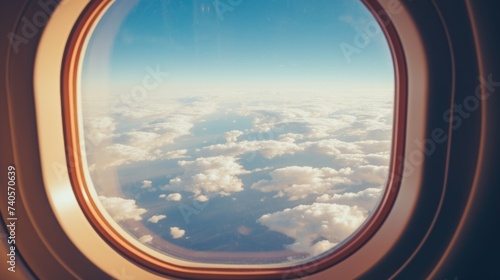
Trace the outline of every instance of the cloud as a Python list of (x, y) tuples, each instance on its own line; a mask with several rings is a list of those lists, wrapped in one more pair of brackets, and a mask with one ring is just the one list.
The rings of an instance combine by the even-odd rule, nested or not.
[(165, 200), (174, 201), (180, 201), (182, 199), (182, 195), (179, 193), (174, 193), (170, 194), (165, 197), (167, 199)]
[(247, 106), (240, 110), (241, 115), (254, 117), (252, 132), (266, 132), (272, 134), (279, 134), (283, 132), (293, 138), (298, 135), (305, 139), (307, 138), (312, 139), (331, 137), (333, 133), (349, 127), (353, 118), (346, 118), (342, 115), (336, 115), (338, 108), (338, 104), (328, 105), (304, 100), (304, 102), (298, 101), (276, 104), (265, 104), (258, 106)]
[(112, 166), (117, 166), (127, 164), (134, 162), (149, 160), (154, 160), (155, 158), (153, 155), (149, 154), (148, 150), (137, 147), (120, 144), (112, 144), (104, 149), (106, 155), (109, 159), (109, 163), (105, 167)]
[(170, 227), (170, 233), (173, 238), (176, 239), (183, 237), (185, 234), (185, 230), (183, 230), (178, 227)]
[(344, 168), (337, 171), (337, 170), (330, 168), (315, 168), (307, 166), (290, 166), (277, 169), (270, 173), (271, 180), (261, 180), (253, 184), (251, 188), (259, 190), (263, 192), (278, 192), (278, 196), (288, 196), (290, 200), (294, 200), (303, 199), (309, 196), (322, 194), (334, 190), (336, 186), (340, 184), (345, 185), (352, 184), (352, 181), (348, 178), (353, 171), (349, 168)]
[(352, 206), (357, 206), (363, 208), (367, 212), (374, 208), (382, 193), (382, 188), (368, 188), (358, 192), (348, 192), (341, 194), (324, 194), (320, 196), (316, 199), (316, 202), (325, 203), (332, 203), (345, 205)]
[(151, 243), (151, 242), (153, 239), (154, 238), (150, 235), (145, 235), (139, 238), (139, 240), (140, 242), (145, 243)]
[(99, 196), (100, 201), (106, 210), (116, 222), (132, 219), (131, 220), (139, 221), (142, 220), (141, 214), (142, 215), (148, 211), (145, 209), (137, 207), (135, 200), (131, 199), (125, 199), (117, 197), (111, 197)]
[(390, 140), (392, 136), (392, 122), (393, 106), (391, 101), (386, 104), (387, 96), (357, 96), (351, 95), (338, 98), (313, 98), (305, 99), (304, 97), (294, 96), (293, 101), (269, 102), (262, 102), (257, 106), (243, 105), (238, 113), (243, 116), (250, 116), (254, 118), (252, 132), (266, 132), (284, 141), (290, 142), (294, 140), (335, 139), (342, 139), (351, 141), (370, 140)]
[(332, 118), (326, 117), (324, 118), (310, 118), (299, 120), (292, 120), (284, 122), (278, 124), (280, 130), (282, 130), (298, 134), (302, 134), (306, 139), (317, 139), (330, 137), (338, 132), (343, 129), (348, 128), (351, 124), (340, 118)]
[(167, 159), (179, 159), (189, 157), (186, 155), (187, 151), (186, 149), (181, 149), (183, 150), (178, 150), (166, 152), (164, 158)]
[(311, 256), (316, 256), (328, 250), (347, 238), (351, 234), (365, 221), (366, 217), (365, 212), (356, 206), (352, 206), (324, 203), (315, 203), (311, 205), (302, 205), (262, 216), (256, 221), (274, 231), (279, 232), (294, 239), (294, 243), (287, 245), (288, 249), (298, 252), (307, 253)]
[(387, 166), (363, 165), (361, 166), (357, 166), (354, 170), (353, 174), (351, 176), (352, 181), (357, 184), (362, 184), (360, 183), (367, 182), (382, 185), (386, 183), (388, 176), (389, 167)]
[(336, 160), (340, 164), (346, 166), (373, 165), (388, 166), (391, 148), (391, 140), (366, 140), (349, 142), (332, 138), (330, 139), (324, 139), (317, 141), (308, 141), (300, 143), (299, 146), (307, 153), (312, 153), (330, 156)]
[[(163, 165), (158, 162), (151, 165), (155, 168), (168, 167), (164, 175), (171, 179), (160, 188), (165, 192), (158, 196), (174, 204), (188, 196), (195, 203), (203, 204), (216, 196), (226, 196), (249, 187), (271, 195), (256, 196), (255, 203), (265, 207), (279, 201), (269, 197), (283, 197), (292, 201), (307, 199), (293, 204), (300, 205), (261, 216), (257, 222), (273, 231), (279, 232), (293, 239), (285, 248), (315, 256), (331, 249), (344, 240), (362, 224), (380, 198), (387, 178), (392, 134), (392, 103), (374, 99), (354, 96), (339, 97), (332, 95), (321, 97), (303, 95), (267, 97), (249, 100), (247, 94), (213, 103), (207, 101), (218, 99), (183, 98), (166, 102), (146, 102), (136, 109), (116, 114), (112, 117), (97, 119), (85, 124), (85, 137), (99, 146), (93, 148), (89, 163), (98, 171), (108, 166), (120, 167), (124, 165), (148, 161), (170, 161)], [(165, 219), (166, 215), (145, 215), (146, 210), (137, 206), (135, 201), (118, 198), (103, 198), (111, 200), (103, 203), (115, 220), (140, 220), (145, 216), (151, 227)], [(175, 239), (185, 238), (186, 230), (169, 224), (169, 234)], [(135, 182), (144, 189), (159, 188), (151, 181), (138, 178)], [(219, 121), (224, 128), (222, 135), (210, 130), (213, 121)], [(258, 156), (255, 161), (242, 163), (242, 159), (251, 153)], [(243, 235), (251, 234), (251, 230), (242, 226), (236, 231)], [(146, 235), (139, 239), (147, 244), (153, 237)], [(179, 164), (171, 168), (174, 160)], [(206, 126), (206, 133), (200, 130)]]
[(164, 215), (155, 215), (151, 217), (147, 220), (152, 223), (157, 223), (161, 220), (166, 218), (168, 216)]
[[(133, 108), (122, 106), (112, 111), (113, 117), (108, 117), (85, 120), (85, 137), (95, 146), (92, 152), (92, 160), (98, 164), (98, 168), (105, 169), (110, 167), (126, 165), (138, 162), (145, 161), (186, 158), (187, 150), (172, 150), (169, 146), (176, 143), (178, 138), (190, 135), (195, 123), (199, 121), (205, 116), (214, 112), (218, 106), (217, 102), (195, 98), (187, 102), (183, 99), (161, 98), (149, 95), (147, 100)], [(126, 129), (120, 128), (120, 133), (116, 133), (117, 125), (127, 123)], [(101, 144), (107, 139), (106, 145)]]
[(159, 145), (153, 145), (149, 146), (145, 144), (141, 145), (136, 143), (129, 145), (115, 143), (103, 149), (103, 151), (106, 156), (105, 164), (104, 166), (105, 168), (109, 167), (118, 166), (144, 161), (152, 161), (164, 159), (172, 159), (187, 158), (186, 154), (187, 150), (179, 150), (164, 152), (160, 149), (154, 149)]
[(388, 151), (387, 153), (369, 154), (365, 155), (364, 158), (364, 163), (369, 164), (367, 165), (384, 166), (388, 166), (390, 161), (390, 154)]
[(136, 146), (147, 146), (152, 144), (160, 138), (160, 135), (156, 133), (152, 132), (144, 131), (133, 131), (125, 133), (124, 133), (119, 137), (121, 137), (120, 142), (122, 144)]
[(196, 201), (201, 202), (205, 202), (209, 200), (209, 199), (208, 197), (204, 195), (199, 195), (201, 196), (196, 197)]
[(225, 137), (227, 142), (236, 142), (238, 137), (244, 134), (243, 132), (237, 130), (233, 130), (225, 133)]
[(101, 118), (97, 118), (85, 120), (84, 124), (85, 134), (85, 138), (91, 142), (92, 144), (96, 146), (100, 144), (104, 141), (111, 138), (116, 128), (116, 122), (110, 117), (103, 117)]
[[(253, 131), (259, 132), (278, 131), (278, 128), (285, 128), (286, 124), (292, 122), (307, 123), (308, 120), (328, 118), (338, 110), (338, 104), (324, 104), (325, 102), (319, 102), (309, 99), (304, 99), (304, 97), (295, 96), (291, 98), (287, 96), (291, 101), (282, 100), (273, 102), (262, 102), (257, 105), (245, 105), (237, 112), (241, 115), (254, 117), (253, 123), (254, 127)], [(283, 129), (290, 133), (304, 134), (303, 125), (291, 130)]]
[(223, 144), (218, 144), (205, 147), (199, 150), (200, 155), (211, 156), (218, 155), (222, 154), (228, 156), (238, 156), (247, 153), (252, 152), (256, 152), (263, 156), (264, 158), (269, 159), (287, 154), (293, 154), (303, 149), (296, 144), (289, 142), (283, 142), (274, 140), (254, 141), (249, 141), (245, 140), (238, 142), (230, 142)]
[[(383, 187), (388, 177), (388, 166), (361, 165), (357, 166), (342, 168), (338, 170), (326, 167), (322, 168), (316, 168), (308, 166), (289, 166), (277, 169), (269, 173), (271, 179), (267, 179), (261, 180), (253, 184), (250, 188), (265, 192), (277, 192), (277, 197), (287, 197), (291, 201), (302, 199), (312, 196), (324, 195), (325, 194), (333, 195), (345, 189), (355, 185), (362, 186), (366, 184), (371, 184)], [(373, 191), (372, 195), (377, 195)]]
[(298, 140), (300, 140), (304, 138), (304, 135), (295, 133), (287, 133), (279, 135), (279, 140), (282, 142), (294, 142)]
[(192, 122), (194, 120), (193, 117), (186, 115), (178, 115), (155, 121), (143, 129), (152, 131), (157, 134), (161, 135), (161, 141), (154, 144), (155, 147), (162, 145), (170, 144), (174, 143), (176, 139), (182, 136), (189, 135), (191, 134), (190, 129), (194, 126)]
[(309, 141), (301, 144), (301, 146), (308, 152), (313, 152), (319, 154), (329, 155), (332, 156), (339, 157), (345, 154), (358, 154), (362, 153), (359, 146), (354, 143), (345, 142), (337, 139), (327, 139), (319, 141), (313, 142)]
[(357, 121), (351, 124), (351, 129), (346, 130), (342, 133), (342, 137), (347, 140), (354, 141), (390, 141), (392, 137), (392, 123), (388, 123), (384, 120), (391, 117), (380, 113), (374, 113), (362, 118), (362, 116), (357, 116)]
[(169, 144), (173, 144), (178, 137), (189, 135), (193, 124), (187, 122), (180, 117), (176, 117), (174, 122), (156, 122), (147, 125), (140, 131), (136, 131), (126, 132), (119, 135), (115, 136), (114, 141), (115, 143), (103, 148), (103, 158), (108, 158), (104, 167), (116, 166), (120, 166), (137, 162), (146, 161), (151, 161), (165, 159), (176, 159), (186, 157), (187, 150), (183, 149), (173, 151), (166, 148)]
[(390, 151), (391, 145), (391, 141), (389, 140), (364, 140), (362, 141), (358, 141), (354, 142), (362, 151), (363, 153), (368, 154), (378, 153), (385, 152), (389, 153)]
[(152, 188), (152, 181), (148, 180), (144, 180), (142, 186), (140, 187), (144, 189), (151, 188)]
[[(132, 104), (136, 107), (130, 108), (127, 106), (120, 106), (113, 108), (112, 113), (116, 115), (119, 119), (124, 119), (128, 121), (134, 121), (154, 118), (155, 119), (167, 118), (171, 116), (184, 115), (194, 118), (199, 118), (216, 110), (218, 104), (206, 98), (194, 97), (189, 102), (185, 102), (187, 98), (178, 98), (161, 95), (148, 95), (148, 98), (139, 104)], [(185, 113), (189, 111), (189, 115)]]
[(226, 156), (219, 156), (215, 157), (199, 158), (193, 161), (179, 161), (178, 164), (183, 170), (182, 174), (170, 180), (168, 185), (166, 185), (161, 189), (172, 191), (185, 191), (193, 193), (197, 197), (204, 195), (211, 196), (209, 195), (218, 194), (224, 196), (234, 192), (239, 192), (243, 190), (243, 183), (238, 177), (238, 175), (250, 173), (237, 163), (235, 158)]

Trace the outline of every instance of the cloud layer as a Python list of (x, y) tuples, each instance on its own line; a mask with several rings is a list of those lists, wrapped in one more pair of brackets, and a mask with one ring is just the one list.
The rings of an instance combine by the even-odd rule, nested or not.
[(294, 244), (287, 245), (287, 248), (299, 252), (307, 253), (312, 256), (320, 254), (330, 249), (346, 238), (351, 234), (363, 223), (366, 218), (365, 212), (355, 206), (351, 206), (328, 203), (315, 203), (311, 205), (302, 205), (292, 208), (288, 208), (282, 211), (264, 215), (256, 221), (266, 226), (271, 230), (279, 232), (288, 236), (295, 240)]
[[(383, 193), (388, 176), (392, 133), (392, 104), (389, 97), (367, 95), (362, 97), (353, 96), (335, 97), (330, 96), (278, 95), (258, 95), (259, 99), (248, 100), (244, 95), (235, 95), (172, 99), (168, 102), (147, 102), (135, 110), (119, 110), (108, 116), (90, 119), (85, 126), (86, 139), (93, 145), (89, 158), (93, 173), (112, 167), (119, 169), (143, 162), (150, 162), (155, 166), (168, 166), (168, 170), (162, 170), (162, 179), (167, 178), (167, 183), (156, 178), (141, 178), (136, 180), (137, 193), (157, 192), (153, 194), (167, 200), (169, 206), (187, 198), (194, 202), (205, 202), (217, 196), (229, 196), (246, 191), (252, 192), (261, 203), (287, 202), (273, 209), (284, 209), (261, 216), (256, 222), (293, 239), (293, 243), (284, 245), (287, 249), (315, 256), (327, 251), (343, 241), (362, 224), (373, 210)], [(115, 220), (141, 220), (147, 210), (137, 206), (134, 199), (101, 196), (102, 203)], [(173, 240), (182, 238), (191, 229), (168, 225)], [(149, 226), (165, 219), (167, 215), (154, 215), (147, 219)], [(153, 241), (148, 234), (139, 239), (146, 243)], [(161, 187), (153, 187), (153, 182), (163, 182)], [(251, 239), (253, 229), (244, 230)], [(162, 225), (174, 220), (169, 213), (169, 217)], [(270, 196), (287, 199), (274, 201)]]
[(235, 158), (226, 156), (217, 156), (219, 157), (198, 158), (193, 161), (179, 161), (179, 165), (183, 170), (183, 174), (170, 180), (168, 185), (163, 186), (163, 190), (176, 191), (185, 191), (193, 193), (196, 197), (217, 195), (226, 196), (235, 192), (239, 192), (243, 190), (243, 182), (238, 177), (238, 175), (249, 173), (240, 164), (236, 162)]
[(272, 180), (262, 180), (252, 185), (252, 188), (265, 192), (278, 192), (278, 197), (287, 196), (291, 200), (303, 199), (309, 196), (316, 196), (334, 190), (337, 184), (349, 184), (353, 182), (348, 177), (352, 174), (352, 170), (349, 168), (345, 168), (338, 171), (331, 168), (314, 168), (307, 166), (300, 167), (298, 166), (290, 166), (274, 170), (270, 174)]
[(146, 209), (140, 208), (136, 205), (136, 201), (132, 199), (125, 199), (117, 197), (113, 197), (99, 196), (100, 201), (106, 210), (111, 216), (115, 221), (122, 221), (131, 219), (132, 220), (138, 221), (142, 220), (142, 215), (148, 211)]

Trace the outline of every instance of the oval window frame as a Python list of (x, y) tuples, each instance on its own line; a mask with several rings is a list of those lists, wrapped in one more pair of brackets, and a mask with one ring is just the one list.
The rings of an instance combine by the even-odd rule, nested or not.
[(405, 144), (407, 93), (407, 73), (405, 57), (399, 36), (384, 8), (376, 0), (366, 0), (362, 1), (375, 17), (383, 31), (390, 47), (395, 71), (395, 91), (393, 131), (388, 183), (381, 201), (377, 208), (364, 225), (360, 228), (341, 246), (322, 258), (291, 267), (289, 263), (279, 268), (279, 266), (245, 265), (218, 267), (211, 265), (197, 267), (188, 262), (178, 261), (170, 263), (152, 255), (139, 248), (138, 243), (128, 239), (114, 226), (110, 224), (109, 219), (103, 212), (102, 206), (96, 202), (97, 198), (86, 170), (85, 156), (82, 147), (83, 132), (78, 99), (79, 75), (86, 43), (96, 24), (113, 0), (93, 1), (84, 10), (71, 32), (64, 55), (61, 76), (62, 99), (64, 136), (67, 149), (67, 161), (71, 184), (77, 200), (87, 219), (106, 242), (129, 259), (142, 266), (165, 275), (194, 279), (232, 279), (236, 276), (240, 279), (266, 279), (280, 277), (284, 275), (299, 275), (305, 272), (317, 272), (329, 267), (343, 260), (353, 253), (369, 240), (380, 227), (391, 210), (398, 193), (402, 177)]

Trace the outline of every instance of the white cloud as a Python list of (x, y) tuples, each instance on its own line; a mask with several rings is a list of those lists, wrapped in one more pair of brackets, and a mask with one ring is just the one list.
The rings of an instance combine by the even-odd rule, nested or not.
[(108, 117), (103, 117), (101, 118), (97, 118), (85, 120), (85, 126), (84, 124), (85, 134), (85, 138), (89, 140), (92, 144), (96, 146), (100, 144), (104, 141), (111, 138), (114, 135), (112, 134), (116, 128), (116, 122), (112, 118)]
[(369, 140), (390, 140), (392, 136), (392, 115), (393, 111), (392, 102), (384, 103), (389, 96), (363, 96), (351, 95), (319, 98), (308, 98), (295, 96), (288, 101), (276, 102), (264, 102), (255, 106), (244, 105), (238, 111), (241, 115), (254, 117), (254, 128), (250, 131), (259, 132), (267, 132), (275, 135), (284, 134), (279, 136), (280, 140), (290, 142), (300, 139), (308, 140), (340, 138), (352, 141)]
[(142, 220), (141, 214), (142, 215), (148, 211), (145, 209), (137, 207), (135, 200), (131, 199), (125, 199), (117, 197), (111, 197), (99, 196), (100, 201), (106, 210), (111, 216), (115, 221), (122, 221), (131, 219), (137, 221)]
[(167, 159), (178, 159), (185, 158), (187, 157), (186, 152), (187, 154), (187, 150), (185, 149), (181, 149), (183, 150), (178, 150), (166, 152), (164, 158)]
[(382, 185), (387, 181), (388, 177), (388, 173), (389, 167), (387, 166), (363, 165), (355, 168), (351, 178), (355, 183), (360, 184), (363, 182), (367, 182)]
[(385, 122), (385, 115), (379, 114), (374, 114), (362, 119), (359, 116), (357, 121), (351, 124), (352, 125), (351, 129), (344, 131), (343, 137), (352, 141), (390, 141), (392, 137), (392, 123), (389, 124)]
[(332, 168), (315, 168), (308, 166), (290, 166), (277, 169), (269, 173), (271, 180), (261, 180), (253, 184), (250, 188), (259, 190), (263, 192), (277, 192), (277, 197), (287, 197), (292, 201), (300, 199), (304, 199), (310, 196), (329, 195), (333, 195), (344, 189), (354, 185), (361, 186), (367, 183), (377, 185), (381, 187), (385, 184), (388, 176), (388, 166), (361, 165), (361, 166), (348, 167), (337, 170)]
[(151, 242), (153, 239), (154, 238), (150, 235), (145, 235), (139, 238), (139, 240), (140, 242), (145, 243), (151, 243)]
[[(186, 150), (180, 150), (172, 151), (168, 146), (174, 144), (178, 138), (190, 135), (195, 123), (199, 121), (205, 116), (214, 112), (219, 105), (215, 102), (206, 99), (194, 98), (188, 102), (174, 99), (148, 95), (148, 99), (132, 108), (122, 106), (113, 110), (114, 118), (108, 117), (85, 120), (85, 137), (96, 146), (109, 139), (108, 144), (95, 147), (92, 153), (93, 159), (100, 169), (105, 169), (109, 167), (125, 165), (143, 161), (153, 161), (157, 160), (186, 158)], [(128, 122), (126, 131), (116, 134), (115, 132), (117, 125)]]
[(243, 132), (237, 130), (233, 130), (225, 133), (225, 138), (227, 142), (236, 142), (238, 137), (244, 134), (243, 133)]
[(367, 212), (374, 208), (382, 193), (382, 188), (368, 188), (358, 192), (348, 192), (341, 194), (324, 194), (320, 196), (316, 199), (316, 202), (325, 203), (333, 203), (352, 206), (356, 206), (361, 207), (367, 211)]
[(153, 145), (158, 146), (163, 145), (170, 144), (174, 143), (175, 139), (179, 138), (179, 137), (191, 134), (190, 129), (194, 126), (192, 122), (194, 119), (193, 117), (185, 115), (179, 115), (175, 116), (169, 117), (161, 121), (156, 122), (144, 128), (152, 131), (157, 134), (161, 135), (161, 141)]
[(144, 180), (142, 186), (140, 187), (144, 189), (148, 188), (152, 188), (152, 181), (148, 180)]
[(148, 220), (149, 222), (154, 223), (158, 223), (158, 221), (159, 221), (166, 218), (168, 216), (164, 215), (155, 215), (151, 217)]
[(273, 140), (255, 141), (249, 141), (245, 140), (238, 142), (230, 142), (223, 144), (218, 144), (205, 147), (200, 150), (200, 154), (205, 155), (212, 156), (216, 155), (237, 156), (247, 153), (252, 152), (256, 152), (263, 156), (264, 158), (269, 159), (287, 154), (293, 154), (303, 149), (296, 144), (289, 142), (282, 142)]
[(293, 251), (302, 253), (306, 253), (311, 257), (319, 255), (331, 249), (336, 246), (340, 242), (331, 242), (328, 240), (321, 240), (319, 241), (310, 243), (306, 242), (297, 242), (287, 245), (286, 248)]
[(244, 105), (242, 109), (238, 110), (239, 114), (254, 117), (254, 130), (262, 132), (274, 131), (277, 124), (284, 124), (297, 121), (301, 122), (317, 118), (327, 118), (337, 111), (338, 103), (330, 106), (320, 102), (304, 99), (304, 97), (295, 96), (292, 98), (288, 97), (290, 101), (282, 100), (278, 102), (263, 102), (260, 104), (254, 106), (248, 105)]
[(342, 129), (348, 128), (351, 124), (339, 118), (333, 118), (326, 117), (322, 118), (309, 118), (301, 120), (292, 121), (292, 120), (279, 124), (281, 130), (290, 131), (304, 135), (304, 138), (311, 139), (316, 139), (330, 137)]
[(163, 187), (164, 190), (177, 191), (187, 191), (192, 193), (196, 196), (216, 194), (224, 196), (234, 192), (239, 192), (243, 190), (243, 184), (238, 175), (249, 173), (232, 157), (222, 156), (217, 157), (199, 158), (193, 161), (179, 161), (178, 164), (183, 170), (182, 174), (170, 180), (169, 184)]
[(268, 227), (270, 230), (282, 233), (294, 239), (296, 241), (286, 247), (297, 252), (307, 253), (312, 256), (320, 254), (326, 251), (345, 239), (351, 234), (363, 223), (366, 218), (365, 212), (355, 206), (321, 203), (315, 203), (311, 205), (302, 205), (292, 208), (288, 208), (282, 211), (264, 215), (257, 220), (257, 222)]
[(174, 201), (180, 201), (182, 199), (182, 195), (179, 193), (174, 193), (170, 194), (165, 197), (167, 199), (165, 200)]
[(295, 133), (287, 133), (279, 135), (279, 140), (282, 142), (294, 142), (296, 141), (304, 138), (304, 135)]
[(128, 132), (121, 135), (122, 139), (120, 142), (123, 144), (127, 145), (143, 147), (146, 146), (151, 145), (160, 138), (160, 135), (156, 133), (152, 132), (144, 131), (131, 131), (133, 132)]
[(351, 119), (346, 119), (341, 115), (334, 115), (338, 109), (338, 104), (328, 105), (304, 100), (304, 102), (300, 101), (296, 101), (278, 104), (266, 104), (254, 107), (248, 106), (240, 110), (240, 114), (248, 116), (254, 116), (254, 127), (251, 131), (260, 132), (267, 132), (275, 134), (285, 132), (290, 138), (296, 138), (293, 136), (301, 135), (301, 138), (308, 138), (313, 139), (318, 138), (331, 137), (333, 133), (350, 126)]
[(390, 141), (380, 140), (360, 141), (348, 142), (335, 139), (325, 139), (317, 141), (309, 141), (298, 144), (306, 153), (313, 153), (321, 155), (328, 155), (335, 159), (337, 163), (346, 166), (354, 167), (362, 165), (371, 165), (388, 166), (390, 154)]
[(173, 143), (176, 138), (190, 134), (189, 130), (193, 127), (193, 124), (180, 121), (154, 123), (141, 128), (146, 131), (134, 131), (123, 133), (115, 137), (115, 143), (106, 147), (101, 151), (103, 154), (103, 159), (107, 159), (104, 167), (119, 166), (144, 161), (151, 161), (165, 159), (174, 159), (186, 157), (187, 150), (176, 150), (172, 151), (165, 148), (168, 145)]
[[(308, 199), (315, 202), (310, 205), (302, 205), (262, 216), (258, 222), (274, 231), (280, 232), (294, 239), (286, 248), (316, 256), (332, 248), (356, 230), (380, 198), (387, 177), (392, 133), (392, 104), (383, 97), (384, 103), (371, 98), (353, 96), (339, 97), (330, 94), (324, 97), (304, 95), (267, 97), (269, 93), (250, 101), (244, 93), (239, 97), (227, 94), (228, 98), (186, 98), (164, 102), (157, 102), (152, 99), (131, 110), (116, 113), (112, 118), (97, 118), (85, 124), (85, 137), (95, 145), (88, 163), (98, 171), (109, 166), (119, 167), (123, 165), (147, 161), (172, 160), (164, 165), (169, 167), (174, 159), (180, 159), (178, 168), (169, 168), (168, 176), (172, 179), (160, 189), (167, 191), (158, 197), (172, 201), (179, 201), (183, 199), (181, 194), (191, 196), (194, 202), (203, 203), (218, 195), (226, 196), (244, 189), (242, 178), (258, 180), (248, 187), (292, 200)], [(146, 210), (138, 207), (134, 200), (115, 198), (103, 198), (103, 203), (115, 220), (141, 220)], [(209, 127), (209, 123), (225, 116), (227, 121), (234, 120), (227, 132), (218, 136), (209, 129), (201, 133), (202, 126)], [(261, 163), (260, 158), (248, 164), (249, 172), (238, 162), (250, 153), (273, 161)], [(184, 238), (186, 231), (178, 227), (170, 227), (170, 233), (173, 238)], [(276, 202), (267, 196), (257, 197), (255, 202), (263, 207)], [(148, 221), (154, 224), (166, 219), (165, 215), (148, 216)], [(144, 179), (141, 188), (153, 190), (153, 182)], [(146, 235), (139, 239), (146, 243), (151, 242), (153, 237)], [(247, 234), (248, 230), (240, 226), (239, 234)], [(252, 127), (247, 127), (248, 120), (252, 121)], [(255, 172), (255, 176), (242, 175)], [(278, 158), (284, 156), (291, 161)]]
[(196, 197), (196, 201), (201, 202), (205, 202), (209, 200), (210, 199), (206, 196), (204, 195), (200, 195)]
[(149, 160), (154, 160), (155, 158), (153, 155), (149, 154), (148, 150), (137, 147), (120, 144), (112, 144), (104, 149), (106, 156), (109, 160), (108, 166), (115, 166), (127, 164), (134, 162)]
[(330, 168), (315, 168), (307, 166), (289, 166), (283, 168), (277, 169), (270, 173), (272, 180), (262, 180), (252, 185), (252, 188), (265, 192), (278, 192), (278, 196), (288, 196), (290, 201), (291, 200), (303, 199), (309, 196), (322, 194), (334, 190), (337, 184), (341, 184), (345, 185), (352, 184), (352, 181), (348, 178), (353, 171), (349, 168), (337, 170)]
[(183, 230), (178, 227), (170, 227), (170, 233), (174, 239), (177, 239), (183, 237), (185, 234), (185, 230)]
[(359, 141), (353, 142), (361, 149), (363, 153), (368, 154), (379, 153), (383, 152), (390, 153), (391, 144), (391, 140), (365, 140), (363, 141)]
[(106, 157), (101, 158), (105, 161), (104, 167), (120, 166), (143, 161), (151, 161), (165, 159), (174, 159), (187, 158), (186, 154), (187, 150), (179, 150), (164, 152), (160, 149), (156, 148), (159, 144), (152, 145), (133, 143), (129, 145), (116, 143), (106, 147), (102, 151)]
[(371, 154), (369, 154), (365, 155), (364, 159), (364, 163), (365, 161), (367, 165), (384, 166), (389, 166), (390, 158), (390, 154), (388, 151), (387, 153)]
[(314, 152), (320, 154), (322, 154), (339, 157), (345, 154), (357, 154), (362, 153), (358, 146), (354, 143), (345, 142), (335, 139), (327, 139), (314, 142), (305, 142), (300, 145), (309, 152)]

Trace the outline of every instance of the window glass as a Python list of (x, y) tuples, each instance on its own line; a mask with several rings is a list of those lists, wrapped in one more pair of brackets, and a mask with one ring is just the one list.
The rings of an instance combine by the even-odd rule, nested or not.
[(87, 164), (92, 184), (109, 215), (131, 236), (156, 251), (188, 261), (221, 264), (277, 264), (310, 260), (333, 251), (343, 243), (370, 217), (386, 188), (392, 139), (394, 104), (394, 68), (388, 43), (375, 18), (359, 0), (197, 0), (187, 1), (163, 0), (115, 1), (105, 13), (88, 39), (80, 77), (80, 97)]

